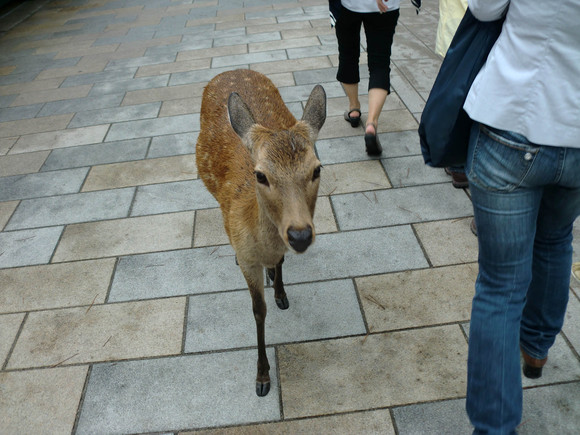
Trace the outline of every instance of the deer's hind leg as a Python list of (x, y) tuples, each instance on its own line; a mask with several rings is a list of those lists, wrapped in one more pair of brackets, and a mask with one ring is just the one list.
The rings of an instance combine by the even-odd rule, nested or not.
[(273, 281), (273, 287), (275, 291), (275, 301), (277, 305), (280, 309), (285, 310), (289, 308), (289, 302), (284, 288), (282, 276), (282, 265), (284, 261), (284, 256), (275, 267), (276, 268), (268, 269), (268, 275)]
[(248, 286), (251, 295), (253, 310), (257, 331), (258, 359), (257, 367), (256, 388), (256, 394), (259, 396), (266, 396), (270, 390), (269, 363), (266, 353), (265, 336), (265, 320), (267, 312), (266, 303), (264, 297), (263, 268), (259, 266), (244, 267), (240, 265)]

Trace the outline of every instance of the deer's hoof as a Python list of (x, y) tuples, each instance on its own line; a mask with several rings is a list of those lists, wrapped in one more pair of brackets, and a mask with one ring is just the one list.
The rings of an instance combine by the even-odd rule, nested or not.
[(270, 389), (270, 382), (261, 382), (257, 381), (256, 384), (256, 393), (259, 397), (263, 397), (267, 395), (269, 393)]
[(275, 298), (275, 301), (277, 305), (280, 309), (285, 310), (289, 308), (289, 302), (286, 296), (282, 298)]

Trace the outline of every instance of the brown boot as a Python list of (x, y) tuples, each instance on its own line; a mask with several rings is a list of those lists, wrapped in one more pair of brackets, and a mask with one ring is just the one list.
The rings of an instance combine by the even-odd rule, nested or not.
[(445, 168), (445, 172), (452, 177), (452, 185), (456, 188), (465, 188), (469, 187), (469, 183), (467, 178), (464, 172), (461, 172), (453, 171), (449, 168)]
[(546, 363), (548, 358), (539, 359), (531, 357), (532, 356), (527, 355), (523, 349), (521, 349), (521, 353), (524, 360), (523, 371), (524, 376), (531, 379), (536, 379), (542, 377), (542, 371), (543, 367)]

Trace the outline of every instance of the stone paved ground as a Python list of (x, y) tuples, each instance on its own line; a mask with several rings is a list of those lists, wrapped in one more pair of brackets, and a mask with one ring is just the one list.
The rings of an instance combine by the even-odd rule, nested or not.
[[(125, 433), (333, 433), (463, 434), (471, 432), (464, 410), (468, 321), (476, 268), (477, 243), (469, 228), (472, 209), (468, 192), (453, 188), (445, 172), (423, 166), (415, 128), (441, 60), (433, 53), (438, 2), (427, 2), (420, 15), (404, 0), (393, 51), (393, 91), (381, 115), (380, 137), (386, 149), (381, 159), (370, 159), (364, 152), (361, 129), (353, 129), (341, 118), (348, 101), (336, 81), (337, 47), (324, 0), (29, 0), (0, 19), (0, 430), (1, 434)], [(273, 383), (269, 396), (259, 399), (254, 392), (256, 355), (254, 324), (249, 296), (224, 233), (216, 203), (199, 181), (194, 160), (202, 89), (212, 76), (233, 68), (249, 68), (266, 74), (274, 81), (291, 110), (299, 117), (312, 86), (321, 82), (328, 95), (328, 117), (316, 147), (324, 167), (316, 218), (318, 241), (304, 256), (288, 255), (284, 270), (291, 309), (279, 312), (268, 292), (267, 342)], [(559, 336), (542, 379), (525, 382), (523, 434), (573, 434), (580, 428), (580, 284), (574, 281), (564, 332)]]

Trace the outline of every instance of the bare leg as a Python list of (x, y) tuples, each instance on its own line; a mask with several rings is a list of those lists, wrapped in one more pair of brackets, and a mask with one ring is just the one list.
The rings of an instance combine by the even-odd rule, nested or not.
[[(358, 83), (351, 84), (341, 83), (344, 89), (349, 101), (349, 112), (356, 108), (360, 109), (360, 103), (358, 93)], [(357, 114), (355, 112), (353, 115)]]
[(378, 120), (382, 110), (387, 97), (388, 93), (385, 89), (377, 88), (370, 89), (368, 94), (369, 100), (369, 105), (368, 118), (366, 124), (365, 133), (376, 133), (375, 126), (378, 128)]

